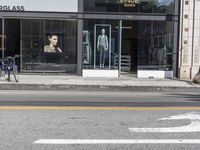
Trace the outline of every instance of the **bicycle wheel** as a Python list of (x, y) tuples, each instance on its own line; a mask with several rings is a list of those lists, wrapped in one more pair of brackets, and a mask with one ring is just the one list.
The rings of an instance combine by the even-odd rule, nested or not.
[(16, 82), (19, 82), (19, 79), (17, 66), (13, 66), (13, 72), (14, 78)]

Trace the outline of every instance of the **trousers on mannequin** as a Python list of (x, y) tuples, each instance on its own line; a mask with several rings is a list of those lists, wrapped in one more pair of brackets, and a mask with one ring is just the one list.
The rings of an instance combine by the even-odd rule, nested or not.
[(106, 51), (104, 47), (102, 46), (99, 47), (100, 57), (100, 68), (104, 68), (106, 56)]

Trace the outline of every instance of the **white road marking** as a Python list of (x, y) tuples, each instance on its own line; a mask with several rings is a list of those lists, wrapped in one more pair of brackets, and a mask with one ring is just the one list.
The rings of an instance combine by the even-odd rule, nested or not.
[(97, 140), (99, 139), (94, 140), (84, 139), (86, 140), (74, 139), (41, 139), (37, 141), (35, 141), (35, 144), (54, 145), (81, 145), (92, 144), (90, 145), (97, 144), (200, 144), (200, 139), (180, 139), (162, 140), (154, 140), (150, 139), (146, 140), (137, 139), (133, 140), (110, 140), (106, 139), (102, 140)]
[(189, 125), (178, 127), (161, 128), (130, 128), (128, 129), (132, 132), (140, 133), (144, 132), (148, 133), (146, 132), (154, 133), (152, 132), (159, 133), (185, 133), (196, 132), (200, 132), (200, 115), (199, 113), (191, 112), (192, 113), (187, 113), (179, 115), (168, 117), (170, 118), (163, 118), (158, 120), (191, 120), (191, 123)]

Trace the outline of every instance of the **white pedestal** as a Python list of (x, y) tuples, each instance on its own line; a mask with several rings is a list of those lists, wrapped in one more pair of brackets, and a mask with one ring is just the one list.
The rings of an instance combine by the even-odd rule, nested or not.
[(93, 77), (96, 78), (94, 77), (99, 78), (118, 78), (119, 76), (119, 71), (117, 70), (90, 70), (84, 69), (82, 72), (82, 76), (85, 78), (89, 77)]
[(173, 71), (166, 71), (152, 70), (138, 70), (137, 77), (140, 78), (163, 78), (161, 79), (169, 78), (173, 78)]

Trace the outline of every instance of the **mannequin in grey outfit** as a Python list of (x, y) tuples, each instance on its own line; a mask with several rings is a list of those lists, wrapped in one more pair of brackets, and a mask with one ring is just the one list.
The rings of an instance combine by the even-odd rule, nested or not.
[(108, 38), (105, 34), (105, 29), (102, 29), (101, 31), (101, 35), (98, 36), (97, 49), (100, 53), (100, 68), (104, 68), (106, 55), (106, 51), (108, 50)]

